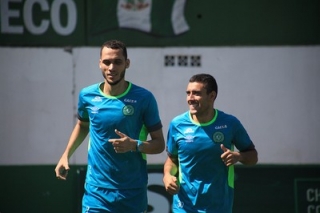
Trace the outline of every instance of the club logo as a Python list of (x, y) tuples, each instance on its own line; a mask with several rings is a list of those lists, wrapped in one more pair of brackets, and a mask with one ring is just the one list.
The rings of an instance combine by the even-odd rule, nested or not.
[(134, 114), (134, 110), (133, 106), (129, 105), (127, 105), (123, 107), (122, 111), (124, 115), (133, 115)]
[(100, 108), (95, 106), (91, 107), (91, 110), (92, 114), (97, 114), (98, 113)]
[(215, 132), (213, 135), (213, 141), (217, 143), (220, 143), (224, 141), (224, 134), (221, 132)]
[(95, 102), (102, 102), (102, 98), (98, 96), (96, 96), (90, 101)]
[(185, 142), (189, 143), (192, 142), (193, 142), (194, 136), (190, 135), (186, 135), (185, 138)]

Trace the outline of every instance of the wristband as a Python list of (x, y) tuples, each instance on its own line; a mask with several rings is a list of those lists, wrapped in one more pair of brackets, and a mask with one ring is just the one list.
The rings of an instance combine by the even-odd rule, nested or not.
[(140, 148), (143, 143), (141, 140), (136, 140), (137, 144), (136, 145), (136, 151), (139, 152), (141, 151)]

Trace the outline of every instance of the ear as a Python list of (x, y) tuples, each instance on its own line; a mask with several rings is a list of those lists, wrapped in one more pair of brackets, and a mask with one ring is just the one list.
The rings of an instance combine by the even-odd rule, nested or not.
[(214, 91), (212, 91), (211, 96), (213, 100), (214, 102), (217, 96), (217, 93)]
[(101, 70), (101, 58), (99, 61), (99, 67)]
[(129, 68), (130, 64), (130, 60), (128, 58), (126, 61), (126, 68)]

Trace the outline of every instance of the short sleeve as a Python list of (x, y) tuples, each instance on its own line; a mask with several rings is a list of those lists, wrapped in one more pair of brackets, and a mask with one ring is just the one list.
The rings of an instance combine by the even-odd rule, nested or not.
[(89, 121), (89, 117), (88, 112), (86, 108), (86, 106), (83, 96), (84, 92), (83, 89), (82, 89), (79, 94), (78, 101), (78, 119), (82, 121)]
[(168, 132), (167, 135), (167, 141), (166, 150), (168, 155), (171, 156), (177, 156), (178, 154), (177, 143), (176, 145), (174, 126), (172, 122), (171, 122), (169, 126)]
[(144, 113), (143, 117), (144, 123), (149, 133), (150, 132), (155, 131), (161, 129), (162, 127), (161, 121), (158, 108), (157, 102), (155, 98), (152, 93), (149, 93), (149, 94), (146, 100), (146, 104), (144, 109)]
[(240, 151), (244, 151), (254, 149), (255, 147), (246, 130), (239, 120), (236, 119), (235, 126), (235, 135), (234, 133), (233, 143), (234, 143), (236, 148)]

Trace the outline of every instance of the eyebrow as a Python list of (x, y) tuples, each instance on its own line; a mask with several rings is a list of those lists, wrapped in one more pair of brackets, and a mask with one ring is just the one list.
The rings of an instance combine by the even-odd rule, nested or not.
[(119, 58), (115, 58), (117, 59), (103, 59), (102, 62), (105, 63), (119, 63), (125, 61)]
[(120, 58), (117, 58), (113, 59), (104, 59), (101, 61), (122, 61), (124, 60)]
[(195, 93), (198, 94), (196, 93), (201, 93), (201, 90), (186, 90), (187, 95), (189, 93)]

